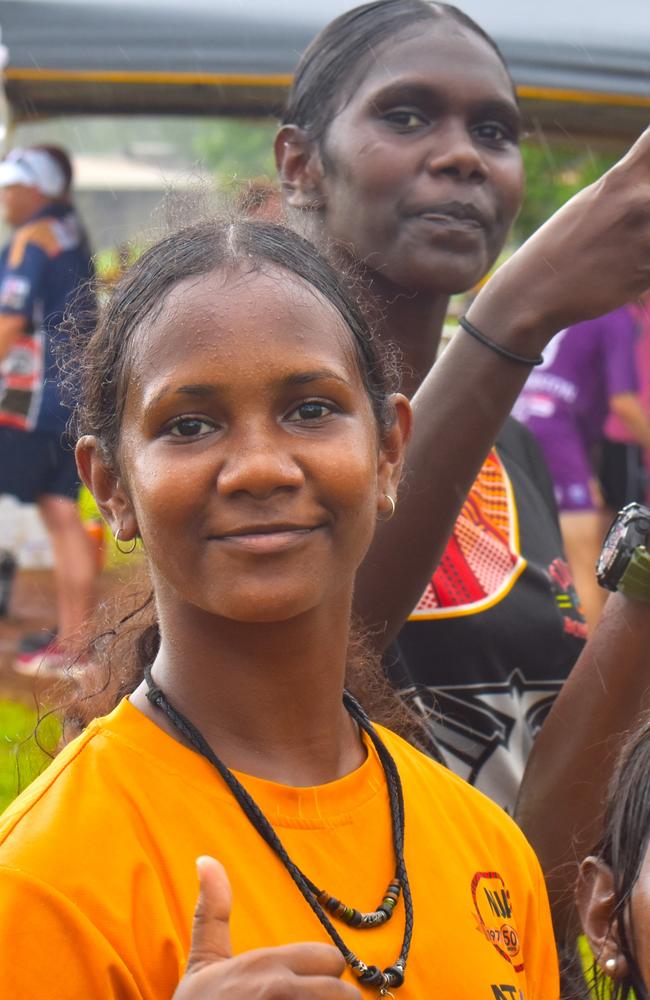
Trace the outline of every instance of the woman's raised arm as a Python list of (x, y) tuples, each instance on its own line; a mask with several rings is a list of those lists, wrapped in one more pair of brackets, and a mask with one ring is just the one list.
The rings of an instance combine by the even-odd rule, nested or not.
[[(507, 358), (460, 332), (428, 375), (413, 399), (414, 431), (407, 457), (406, 472), (394, 519), (380, 526), (357, 580), (356, 609), (363, 621), (376, 629), (377, 644), (384, 648), (395, 636), (421, 596), (442, 553), (464, 499), (528, 375), (530, 367)], [(557, 331), (578, 321), (601, 315), (640, 296), (650, 285), (650, 128), (611, 170), (568, 202), (501, 267), (477, 297), (467, 314), (470, 322), (492, 341), (518, 355), (535, 358)]]

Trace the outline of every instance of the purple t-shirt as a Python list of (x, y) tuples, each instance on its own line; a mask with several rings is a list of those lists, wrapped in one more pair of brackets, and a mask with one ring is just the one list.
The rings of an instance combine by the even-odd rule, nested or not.
[(529, 427), (540, 439), (553, 434), (553, 424), (571, 418), (587, 448), (601, 437), (609, 409), (609, 399), (614, 395), (639, 391), (635, 354), (637, 327), (632, 313), (626, 306), (596, 319), (584, 322), (563, 330), (552, 339), (544, 353), (544, 363), (532, 372), (513, 410), (513, 415)]

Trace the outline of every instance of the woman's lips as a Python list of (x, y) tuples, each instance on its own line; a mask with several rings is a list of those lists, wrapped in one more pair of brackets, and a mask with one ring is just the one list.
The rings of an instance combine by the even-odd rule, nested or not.
[(470, 218), (460, 218), (440, 213), (427, 213), (421, 214), (417, 217), (428, 223), (437, 225), (446, 228), (464, 231), (474, 231), (483, 229), (483, 225), (478, 220)]
[(441, 227), (463, 231), (471, 231), (485, 229), (488, 225), (488, 219), (485, 213), (475, 205), (468, 202), (450, 201), (441, 203), (416, 205), (408, 214), (413, 218)]

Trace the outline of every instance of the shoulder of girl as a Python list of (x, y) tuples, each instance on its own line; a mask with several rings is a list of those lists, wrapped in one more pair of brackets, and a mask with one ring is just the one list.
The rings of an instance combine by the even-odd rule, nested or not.
[(436, 800), (436, 808), (442, 803), (451, 813), (457, 810), (459, 815), (471, 814), (473, 823), (487, 831), (491, 830), (498, 836), (519, 844), (526, 853), (531, 850), (525, 836), (510, 815), (498, 804), (458, 775), (422, 752), (395, 733), (377, 726), (398, 767), (407, 799), (414, 785), (421, 787), (423, 782), (431, 786), (431, 794)]
[(63, 748), (37, 777), (9, 804), (0, 817), (0, 847), (12, 838), (14, 834), (18, 835), (24, 822), (59, 789), (61, 785), (71, 774), (84, 749), (101, 731), (101, 720), (94, 720), (83, 732)]

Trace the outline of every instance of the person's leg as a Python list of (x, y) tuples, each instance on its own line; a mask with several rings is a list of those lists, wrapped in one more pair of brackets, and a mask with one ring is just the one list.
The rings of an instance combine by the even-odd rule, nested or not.
[(49, 461), (37, 502), (39, 510), (51, 540), (53, 552), (59, 626), (57, 644), (64, 648), (75, 643), (96, 607), (97, 565), (95, 548), (82, 522), (77, 503), (79, 480), (73, 451), (63, 446), (59, 437), (53, 436), (48, 445)]
[(596, 563), (600, 553), (604, 536), (606, 520), (600, 510), (566, 510), (560, 512), (560, 522), (567, 558), (571, 567), (577, 592), (580, 598), (589, 632), (593, 630), (600, 616), (607, 596), (605, 591), (597, 584), (595, 572)]
[(595, 568), (607, 524), (603, 511), (603, 503), (582, 438), (572, 412), (559, 410), (553, 413), (551, 418), (530, 420), (529, 427), (536, 436), (544, 454), (553, 483), (566, 555), (588, 628), (591, 632), (599, 617), (606, 597), (596, 580)]
[(33, 503), (38, 490), (41, 450), (37, 441), (35, 446), (33, 436), (13, 427), (0, 426), (0, 616), (8, 615), (14, 577), (18, 568), (17, 557), (20, 541), (19, 503)]
[(598, 475), (605, 506), (612, 519), (619, 510), (631, 502), (644, 503), (646, 487), (642, 448), (635, 444), (629, 444), (603, 439), (599, 451)]
[(95, 609), (96, 599), (97, 566), (95, 549), (83, 525), (76, 502), (69, 497), (46, 494), (39, 498), (38, 507), (51, 539), (54, 558), (54, 568), (57, 592), (59, 634), (58, 641), (63, 647), (75, 640)]

